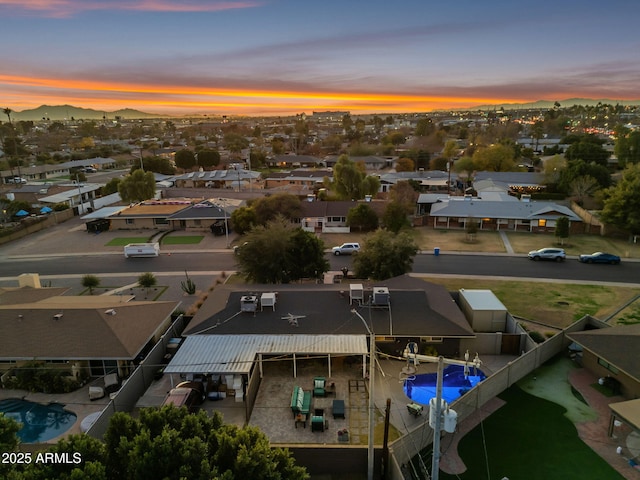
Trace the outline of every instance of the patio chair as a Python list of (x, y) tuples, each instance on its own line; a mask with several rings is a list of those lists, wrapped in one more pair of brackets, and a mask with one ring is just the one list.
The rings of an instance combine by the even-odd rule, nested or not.
[(324, 430), (328, 428), (328, 422), (325, 418), (323, 409), (316, 409), (313, 416), (311, 418), (311, 431), (314, 432), (318, 431), (320, 432), (324, 432)]
[(326, 383), (326, 379), (323, 377), (315, 377), (314, 379), (313, 392), (313, 397), (325, 397), (326, 395), (326, 389), (325, 391)]

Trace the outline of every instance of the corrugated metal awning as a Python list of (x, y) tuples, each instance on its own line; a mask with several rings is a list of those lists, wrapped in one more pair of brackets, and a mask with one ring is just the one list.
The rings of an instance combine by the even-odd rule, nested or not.
[(245, 374), (249, 372), (257, 354), (277, 354), (290, 355), (294, 354), (341, 355), (363, 355), (368, 354), (367, 342), (367, 335), (193, 335), (186, 338), (176, 354), (164, 370), (165, 373), (203, 373)]

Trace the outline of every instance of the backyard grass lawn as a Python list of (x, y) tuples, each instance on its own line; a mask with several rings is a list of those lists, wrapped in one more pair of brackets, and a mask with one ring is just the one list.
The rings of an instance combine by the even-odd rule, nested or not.
[(427, 281), (443, 285), (450, 291), (456, 291), (461, 288), (472, 289), (488, 289), (493, 291), (511, 314), (560, 328), (565, 327), (587, 314), (600, 318), (604, 318), (613, 313), (620, 307), (640, 293), (640, 289), (594, 285), (551, 283), (511, 280), (507, 281), (480, 279), (464, 279), (431, 277), (422, 277)]
[(131, 243), (146, 243), (149, 237), (116, 237), (107, 243), (106, 246), (124, 246)]
[[(502, 478), (536, 480), (561, 480), (582, 478), (615, 480), (624, 478), (586, 445), (578, 436), (575, 426), (564, 414), (566, 409), (554, 403), (531, 395), (514, 385), (498, 396), (507, 403), (465, 436), (459, 443), (459, 454), (468, 469), (461, 475), (450, 475), (440, 472), (440, 478), (447, 480), (493, 480)], [(443, 449), (447, 444), (446, 434), (442, 441)]]
[(161, 243), (164, 245), (176, 245), (193, 244), (197, 244), (201, 242), (204, 236), (167, 236), (162, 239)]

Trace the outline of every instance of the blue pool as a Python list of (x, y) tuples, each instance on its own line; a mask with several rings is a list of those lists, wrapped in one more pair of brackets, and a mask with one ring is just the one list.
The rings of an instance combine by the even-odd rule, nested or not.
[[(465, 376), (464, 371), (464, 367), (459, 365), (449, 365), (443, 369), (443, 383), (442, 398), (450, 403), (458, 398), (472, 388), (478, 383), (486, 378), (485, 374), (477, 368), (469, 367), (470, 374)], [(404, 385), (404, 392), (413, 402), (424, 405), (428, 405), (430, 399), (436, 397), (436, 393), (437, 373), (415, 375), (406, 379)]]
[(22, 424), (22, 429), (18, 432), (18, 436), (23, 443), (35, 443), (47, 441), (65, 432), (73, 425), (77, 418), (74, 413), (64, 410), (63, 405), (55, 403), (44, 405), (20, 399), (6, 399), (0, 401), (0, 412)]

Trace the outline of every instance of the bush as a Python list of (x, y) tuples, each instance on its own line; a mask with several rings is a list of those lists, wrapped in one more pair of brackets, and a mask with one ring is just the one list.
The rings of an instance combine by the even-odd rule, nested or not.
[(543, 343), (545, 340), (545, 336), (539, 332), (537, 331), (528, 331), (529, 335), (531, 339), (535, 341), (537, 343)]
[(7, 387), (11, 388), (27, 390), (31, 392), (38, 392), (55, 394), (71, 392), (79, 388), (80, 384), (71, 374), (70, 370), (64, 369), (53, 368), (41, 362), (31, 361), (13, 370), (15, 378), (7, 381)]

